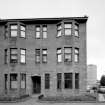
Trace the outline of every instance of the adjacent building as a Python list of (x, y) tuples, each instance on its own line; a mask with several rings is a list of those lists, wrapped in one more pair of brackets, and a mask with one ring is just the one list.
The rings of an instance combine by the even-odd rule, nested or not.
[(90, 88), (96, 85), (97, 81), (97, 66), (92, 64), (91, 64), (87, 66), (87, 88)]
[(25, 95), (39, 94), (43, 94), (46, 96), (54, 96), (54, 95), (58, 96), (63, 95), (65, 96), (84, 93), (86, 90), (87, 73), (86, 44), (86, 23), (88, 18), (86, 16), (84, 17), (75, 17), (53, 18), (45, 18), (23, 19), (4, 19), (0, 20), (0, 97), (19, 97)]

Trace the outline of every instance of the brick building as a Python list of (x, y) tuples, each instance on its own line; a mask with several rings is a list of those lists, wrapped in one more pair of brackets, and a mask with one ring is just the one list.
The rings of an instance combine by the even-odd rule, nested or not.
[(0, 20), (0, 96), (15, 97), (19, 97), (26, 94), (32, 95), (33, 94), (44, 94), (45, 96), (54, 95), (58, 96), (61, 95), (67, 95), (80, 94), (86, 91), (86, 77), (87, 73), (86, 68), (87, 68), (86, 63), (86, 22), (88, 18), (86, 17), (66, 17), (64, 18), (46, 18), (24, 19), (4, 19)]

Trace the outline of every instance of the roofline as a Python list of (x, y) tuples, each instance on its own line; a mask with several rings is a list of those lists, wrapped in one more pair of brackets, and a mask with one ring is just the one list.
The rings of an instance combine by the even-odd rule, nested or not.
[(82, 17), (61, 17), (49, 18), (26, 18), (14, 19), (0, 19), (0, 21), (27, 21), (32, 20), (30, 21), (34, 20), (32, 21), (37, 20), (57, 20), (70, 19), (78, 19), (76, 20), (82, 19), (86, 19), (87, 21), (88, 17), (86, 16)]

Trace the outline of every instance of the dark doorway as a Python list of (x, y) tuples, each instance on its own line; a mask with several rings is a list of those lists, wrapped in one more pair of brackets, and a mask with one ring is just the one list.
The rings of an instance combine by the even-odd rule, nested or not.
[(37, 94), (41, 92), (41, 77), (39, 76), (32, 76), (33, 89), (33, 94)]

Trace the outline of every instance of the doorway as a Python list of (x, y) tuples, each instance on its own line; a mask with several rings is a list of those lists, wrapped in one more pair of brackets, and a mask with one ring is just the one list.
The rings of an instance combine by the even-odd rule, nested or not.
[(32, 90), (33, 94), (39, 94), (41, 91), (41, 77), (39, 76), (32, 76), (32, 83), (33, 85)]

